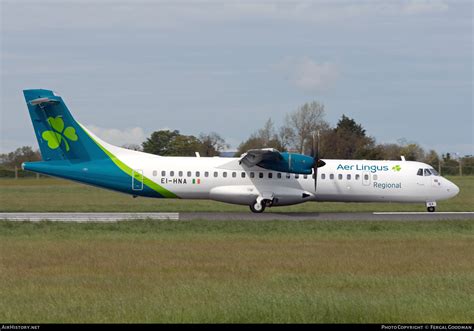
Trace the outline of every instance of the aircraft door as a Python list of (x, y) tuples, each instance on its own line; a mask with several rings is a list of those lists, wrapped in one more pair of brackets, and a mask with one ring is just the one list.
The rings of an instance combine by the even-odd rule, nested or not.
[(139, 191), (143, 190), (143, 170), (132, 170), (132, 190), (137, 191)]

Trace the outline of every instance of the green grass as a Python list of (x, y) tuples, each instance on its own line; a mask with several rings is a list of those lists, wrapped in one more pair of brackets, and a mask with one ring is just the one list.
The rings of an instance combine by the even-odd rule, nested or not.
[[(50, 211), (101, 212), (162, 212), (227, 211), (248, 211), (248, 207), (203, 200), (183, 200), (140, 198), (133, 199), (131, 196), (64, 180), (49, 178), (42, 178), (38, 180), (33, 178), (18, 179), (0, 179), (0, 211), (9, 212), (25, 212), (29, 211), (44, 212)], [(277, 212), (362, 212), (385, 211), (425, 211), (425, 204), (371, 203), (310, 203), (286, 207), (277, 207), (269, 210)], [(454, 198), (446, 201), (439, 201), (438, 206), (438, 211), (472, 211), (474, 204), (474, 176), (448, 178), (460, 187), (460, 194)]]
[(100, 224), (36, 223), (2, 221), (0, 227), (0, 321), (13, 323), (68, 322), (257, 322), (376, 323), (474, 323), (474, 259), (474, 223), (470, 221), (412, 222), (221, 222), (215, 221), (171, 222), (144, 221)]

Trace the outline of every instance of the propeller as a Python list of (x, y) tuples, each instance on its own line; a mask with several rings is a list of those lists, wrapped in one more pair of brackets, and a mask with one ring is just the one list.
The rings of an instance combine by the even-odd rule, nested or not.
[(312, 137), (311, 152), (311, 156), (314, 160), (313, 164), (313, 168), (314, 172), (313, 172), (315, 187), (315, 194), (317, 189), (318, 169), (319, 167), (323, 167), (326, 163), (322, 160), (319, 157), (319, 143), (320, 139), (319, 130), (317, 133), (317, 141), (316, 143), (316, 138), (314, 133)]

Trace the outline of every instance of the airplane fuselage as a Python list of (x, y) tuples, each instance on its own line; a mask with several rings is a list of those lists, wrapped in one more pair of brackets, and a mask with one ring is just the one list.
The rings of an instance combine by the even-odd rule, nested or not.
[(326, 160), (299, 154), (281, 153), (272, 149), (250, 150), (240, 158), (200, 157), (166, 157), (125, 149), (104, 142), (73, 118), (61, 97), (49, 90), (36, 89), (23, 91), (39, 145), (43, 161), (23, 163), (23, 169), (80, 182), (137, 196), (162, 198), (207, 199), (250, 206), (253, 212), (262, 212), (266, 207), (289, 205), (312, 201), (397, 202), (424, 202), (430, 211), (434, 211), (436, 201), (451, 198), (459, 192), (458, 187), (446, 179), (438, 175), (432, 167), (424, 163), (408, 161)]
[[(324, 160), (326, 166), (319, 168), (316, 189), (313, 176), (273, 171), (256, 166), (249, 169), (239, 163), (239, 158), (168, 157), (150, 156), (141, 152), (139, 157), (123, 158), (136, 172), (152, 180), (181, 198), (188, 199), (208, 199), (238, 204), (249, 205), (259, 196), (271, 197), (275, 199), (273, 206), (289, 205), (310, 201), (398, 202), (427, 202), (448, 199), (458, 193), (458, 188), (446, 178), (432, 174), (426, 176), (424, 170), (433, 168), (420, 162), (404, 161), (336, 160)], [(131, 194), (140, 195), (141, 186), (137, 185), (134, 190), (131, 182)], [(417, 175), (419, 169), (423, 169), (423, 175)]]

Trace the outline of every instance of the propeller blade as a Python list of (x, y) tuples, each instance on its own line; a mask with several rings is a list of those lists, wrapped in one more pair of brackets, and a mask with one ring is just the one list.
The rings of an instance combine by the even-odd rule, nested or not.
[(316, 148), (315, 145), (315, 136), (313, 133), (312, 150), (312, 156), (314, 160), (313, 166), (314, 172), (313, 177), (314, 175), (315, 192), (316, 194), (317, 186), (318, 172), (318, 168), (324, 166), (326, 163), (320, 159), (319, 158), (319, 143), (320, 139), (319, 130), (317, 133), (318, 139), (317, 138)]
[(316, 151), (315, 146), (315, 136), (313, 133), (312, 137), (311, 148), (310, 156), (314, 158), (315, 158)]
[[(317, 188), (318, 171), (319, 153), (319, 138), (317, 144), (315, 147), (315, 142), (316, 138), (314, 132), (312, 138), (312, 156), (314, 160), (313, 166), (314, 172), (314, 178), (315, 192), (316, 194)], [(318, 135), (319, 137), (319, 133), (318, 131)]]

